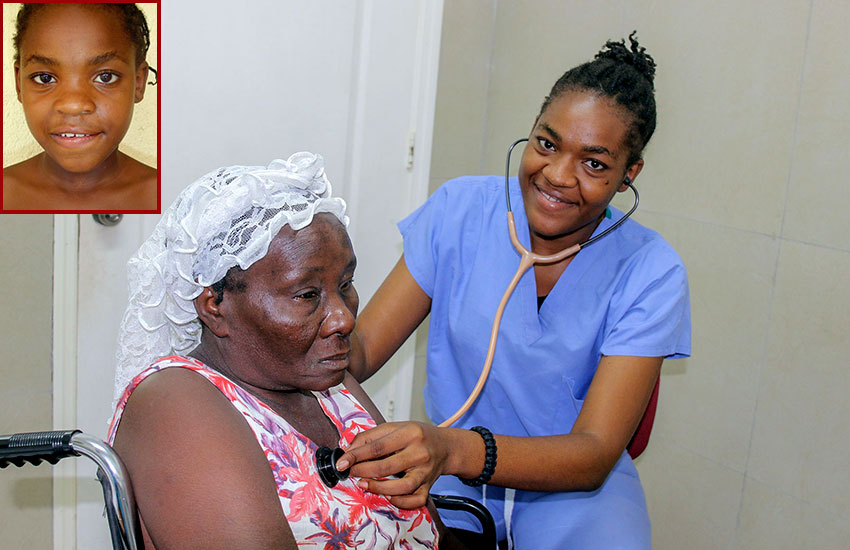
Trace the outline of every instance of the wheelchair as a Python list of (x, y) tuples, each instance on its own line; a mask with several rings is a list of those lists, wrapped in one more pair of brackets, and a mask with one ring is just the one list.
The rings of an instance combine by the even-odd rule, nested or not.
[[(37, 466), (44, 461), (52, 464), (69, 457), (86, 456), (98, 466), (97, 477), (103, 489), (106, 517), (109, 527), (112, 545), (115, 550), (139, 550), (144, 548), (133, 492), (126, 469), (118, 456), (106, 442), (77, 430), (24, 433), (0, 436), (0, 468), (4, 468), (10, 464), (20, 467), (27, 463)], [(497, 548), (497, 542), (495, 524), (488, 510), (475, 500), (464, 497), (432, 494), (432, 499), (438, 509), (460, 510), (472, 514), (481, 525), (482, 532), (471, 534), (465, 531), (463, 539), (474, 548)]]

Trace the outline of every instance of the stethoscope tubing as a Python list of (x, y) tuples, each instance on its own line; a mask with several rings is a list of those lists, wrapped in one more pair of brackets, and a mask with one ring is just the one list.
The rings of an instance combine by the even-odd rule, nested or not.
[(477, 399), (483, 389), (492, 367), (501, 320), (508, 301), (520, 279), (529, 268), (536, 264), (550, 264), (558, 262), (578, 253), (581, 249), (592, 244), (608, 234), (627, 220), (637, 208), (639, 201), (639, 193), (632, 183), (628, 181), (623, 182), (635, 193), (635, 202), (631, 209), (619, 220), (606, 230), (582, 243), (574, 245), (552, 255), (542, 255), (534, 253), (525, 248), (519, 240), (517, 235), (515, 221), (511, 207), (509, 185), (511, 155), (515, 147), (520, 143), (528, 140), (528, 138), (521, 138), (512, 143), (508, 150), (506, 162), (505, 179), (505, 188), (507, 207), (507, 218), (510, 237), (513, 246), (520, 255), (520, 264), (501, 299), (494, 318), (484, 366), (476, 384), (465, 402), (454, 414), (438, 425), (440, 427), (449, 427), (462, 417)]

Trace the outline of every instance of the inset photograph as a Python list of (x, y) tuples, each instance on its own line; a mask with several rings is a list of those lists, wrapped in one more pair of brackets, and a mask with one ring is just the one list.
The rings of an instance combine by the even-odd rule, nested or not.
[(3, 173), (1, 213), (158, 213), (161, 209), (159, 168), (158, 3), (3, 3), (2, 154)]

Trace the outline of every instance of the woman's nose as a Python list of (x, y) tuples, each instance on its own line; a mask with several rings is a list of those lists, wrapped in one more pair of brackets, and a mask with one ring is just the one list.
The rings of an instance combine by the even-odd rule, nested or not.
[(91, 113), (95, 110), (96, 106), (91, 96), (84, 87), (84, 86), (72, 83), (67, 83), (59, 90), (59, 94), (53, 106), (57, 112), (67, 115), (79, 115)]
[(329, 336), (336, 333), (346, 336), (350, 334), (354, 329), (356, 317), (356, 305), (349, 304), (342, 296), (335, 296), (329, 300), (328, 311), (322, 327), (324, 336)]
[(545, 166), (543, 170), (543, 174), (552, 185), (558, 187), (572, 187), (578, 184), (578, 180), (572, 167), (572, 164), (569, 159), (561, 158), (559, 159), (554, 159)]

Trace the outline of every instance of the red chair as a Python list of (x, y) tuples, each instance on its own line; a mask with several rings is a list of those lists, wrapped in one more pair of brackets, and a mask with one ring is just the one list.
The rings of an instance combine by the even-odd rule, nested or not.
[(660, 384), (660, 376), (659, 376), (652, 393), (645, 412), (630, 442), (627, 447), (627, 450), (632, 459), (636, 459), (645, 449), (648, 443), (654, 421), (657, 405), (658, 396)]

